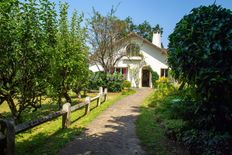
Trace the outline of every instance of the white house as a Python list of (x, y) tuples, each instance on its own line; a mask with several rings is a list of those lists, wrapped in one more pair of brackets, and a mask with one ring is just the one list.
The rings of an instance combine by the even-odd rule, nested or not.
[[(154, 33), (153, 36), (152, 42), (149, 41), (140, 36), (135, 33), (131, 33), (127, 39), (129, 39), (129, 44), (125, 47), (124, 47), (119, 51), (126, 52), (128, 56), (124, 56), (115, 66), (114, 70), (123, 74), (126, 79), (131, 82), (133, 88), (134, 87), (152, 87), (152, 75), (150, 71), (150, 67), (153, 71), (156, 71), (160, 77), (163, 76), (167, 76), (168, 68), (166, 60), (167, 56), (167, 52), (165, 49), (161, 48), (161, 35), (158, 33)], [(96, 66), (97, 65), (93, 65), (88, 68), (94, 72), (101, 71), (103, 71), (103, 69), (100, 65)]]

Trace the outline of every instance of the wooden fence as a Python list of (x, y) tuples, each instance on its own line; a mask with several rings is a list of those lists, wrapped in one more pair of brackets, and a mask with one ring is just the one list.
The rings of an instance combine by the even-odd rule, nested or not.
[(88, 97), (86, 97), (85, 102), (80, 103), (73, 106), (72, 107), (70, 103), (65, 103), (62, 108), (62, 110), (54, 112), (46, 116), (40, 118), (36, 120), (17, 125), (15, 126), (13, 122), (8, 120), (0, 119), (0, 155), (14, 155), (15, 153), (15, 135), (39, 125), (57, 118), (58, 117), (62, 116), (62, 128), (67, 128), (71, 123), (71, 113), (85, 106), (85, 114), (87, 115), (90, 111), (90, 103), (96, 100), (97, 100), (97, 106), (99, 106), (104, 102), (107, 100), (107, 88), (104, 89), (104, 93), (102, 86), (101, 88), (100, 86), (98, 95), (92, 98)]

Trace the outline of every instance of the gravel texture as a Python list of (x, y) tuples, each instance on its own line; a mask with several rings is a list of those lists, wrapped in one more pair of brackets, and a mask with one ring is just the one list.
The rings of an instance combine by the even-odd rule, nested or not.
[(68, 143), (64, 148), (60, 150), (59, 154), (62, 155), (144, 155), (146, 154), (139, 144), (139, 140), (136, 135), (135, 124), (136, 119), (139, 114), (139, 107), (142, 103), (146, 96), (148, 96), (153, 90), (149, 88), (142, 88), (136, 90), (138, 91), (134, 94), (126, 97), (118, 101), (100, 115), (92, 122), (87, 126), (87, 130), (80, 135), (74, 138), (74, 140)]

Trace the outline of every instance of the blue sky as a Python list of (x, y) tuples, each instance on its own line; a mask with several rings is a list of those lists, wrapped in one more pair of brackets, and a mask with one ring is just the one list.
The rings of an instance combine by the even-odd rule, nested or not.
[[(213, 4), (215, 0), (60, 0), (63, 2), (68, 2), (70, 6), (69, 10), (70, 14), (75, 8), (79, 12), (83, 12), (86, 18), (90, 17), (93, 7), (104, 15), (109, 12), (112, 7), (119, 5), (117, 9), (116, 16), (120, 18), (120, 19), (124, 19), (129, 16), (132, 17), (135, 24), (139, 24), (146, 20), (152, 25), (160, 24), (161, 27), (163, 27), (164, 31), (162, 38), (162, 42), (166, 48), (168, 44), (168, 36), (172, 33), (174, 28), (176, 24), (182, 17), (190, 12), (192, 8), (197, 7), (201, 5), (208, 5)], [(232, 0), (216, 0), (216, 4), (218, 4), (224, 7), (232, 10)], [(57, 0), (51, 0), (58, 4), (60, 2)]]

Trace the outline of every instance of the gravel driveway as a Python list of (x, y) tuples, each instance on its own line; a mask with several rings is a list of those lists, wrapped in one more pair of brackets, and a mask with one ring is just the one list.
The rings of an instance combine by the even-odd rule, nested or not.
[(63, 149), (60, 150), (59, 154), (62, 155), (133, 155), (135, 154), (140, 155), (146, 154), (139, 144), (139, 140), (136, 135), (135, 127), (135, 123), (136, 119), (139, 114), (139, 107), (142, 103), (146, 96), (148, 96), (153, 90), (149, 88), (142, 88), (137, 90), (135, 94), (128, 96), (118, 101), (100, 115), (92, 122), (87, 126), (87, 130), (82, 134), (78, 136), (72, 141), (66, 145)]

